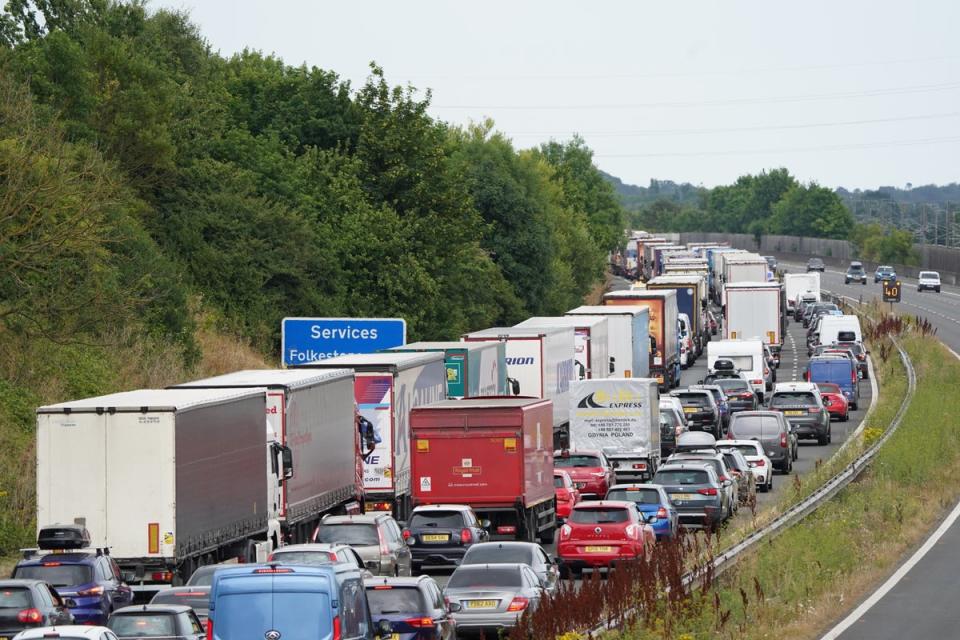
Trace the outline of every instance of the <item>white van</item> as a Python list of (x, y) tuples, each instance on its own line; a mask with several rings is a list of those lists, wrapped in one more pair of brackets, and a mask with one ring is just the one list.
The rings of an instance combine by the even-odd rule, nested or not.
[(681, 347), (680, 363), (682, 368), (686, 369), (693, 364), (695, 357), (692, 340), (691, 331), (691, 323), (687, 314), (680, 313), (678, 316), (678, 330)]
[(729, 360), (744, 375), (762, 403), (766, 386), (766, 379), (769, 370), (767, 366), (764, 350), (764, 343), (760, 340), (741, 340), (730, 340), (712, 341), (707, 344), (707, 366), (709, 371), (713, 372), (717, 360)]
[[(838, 342), (862, 342), (862, 334), (860, 322), (858, 317), (854, 315), (844, 315), (840, 316), (824, 316), (820, 319), (818, 344), (829, 345)], [(840, 333), (853, 333), (854, 340), (840, 338)], [(849, 336), (844, 336), (844, 338), (849, 338)]]

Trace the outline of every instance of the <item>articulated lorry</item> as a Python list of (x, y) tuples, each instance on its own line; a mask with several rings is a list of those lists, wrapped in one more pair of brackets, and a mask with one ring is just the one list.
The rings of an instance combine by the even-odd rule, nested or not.
[(553, 317), (532, 317), (516, 325), (519, 328), (550, 327), (570, 327), (574, 328), (575, 366), (578, 380), (608, 377), (612, 372), (609, 349), (608, 319), (603, 317), (565, 316), (555, 316)]
[(677, 294), (671, 290), (652, 291), (640, 289), (609, 292), (603, 296), (604, 306), (639, 306), (649, 309), (650, 356), (649, 377), (657, 378), (662, 392), (680, 385), (680, 346), (679, 342)]
[(651, 291), (662, 290), (671, 290), (676, 291), (678, 312), (685, 314), (689, 317), (692, 325), (691, 330), (693, 337), (694, 357), (698, 357), (702, 354), (709, 339), (709, 331), (706, 325), (706, 311), (704, 297), (704, 290), (705, 282), (702, 277), (695, 275), (664, 275), (651, 279), (647, 284), (647, 289)]
[(136, 390), (37, 408), (37, 527), (59, 524), (78, 524), (89, 530), (91, 547), (108, 548), (135, 591), (154, 591), (181, 583), (199, 566), (235, 559), (245, 562), (263, 561), (276, 546), (281, 529), (279, 506), (270, 492), (296, 475), (290, 449), (266, 440), (266, 389), (198, 389)]
[(724, 311), (723, 334), (724, 339), (760, 339), (769, 347), (778, 365), (786, 328), (786, 318), (782, 283), (775, 282), (739, 282), (726, 285), (724, 289)]
[(611, 377), (647, 377), (649, 373), (650, 351), (649, 328), (649, 310), (639, 307), (617, 307), (585, 305), (568, 311), (566, 316), (582, 318), (606, 318), (608, 325), (608, 352), (610, 361)]
[(486, 342), (470, 343), (450, 341), (441, 342), (416, 342), (389, 349), (390, 352), (442, 352), (445, 358), (447, 393), (447, 398), (451, 399), (469, 397), (509, 395), (505, 346), (501, 343)]
[(273, 370), (246, 370), (172, 386), (171, 389), (266, 389), (267, 446), (290, 447), (298, 472), (286, 480), (268, 473), (274, 485), (269, 487), (268, 496), (272, 500), (271, 509), (277, 511), (283, 537), (272, 544), (309, 542), (322, 517), (327, 514), (359, 513), (363, 499), (361, 445), (353, 396), (354, 372), (349, 369), (322, 370), (277, 369)]
[(550, 401), (530, 398), (475, 398), (456, 401), (445, 401), (414, 409), (411, 415), (413, 446), (412, 464), (414, 504), (469, 504), (480, 518), (490, 520), (491, 534), (531, 541), (552, 542), (556, 526), (554, 499), (552, 434), (552, 405)]

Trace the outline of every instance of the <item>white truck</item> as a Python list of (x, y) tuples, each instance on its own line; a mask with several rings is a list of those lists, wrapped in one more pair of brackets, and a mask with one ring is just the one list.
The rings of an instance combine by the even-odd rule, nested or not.
[(353, 397), (361, 418), (369, 424), (374, 436), (373, 447), (365, 449), (363, 459), (364, 512), (390, 512), (399, 520), (406, 520), (411, 510), (410, 459), (410, 432), (409, 415), (412, 408), (444, 400), (447, 392), (444, 352), (405, 353), (385, 351), (380, 353), (344, 355), (313, 362), (297, 368), (308, 369), (353, 369), (355, 373)]
[(589, 316), (557, 316), (547, 317), (540, 316), (530, 318), (514, 326), (521, 328), (548, 327), (573, 327), (574, 333), (576, 380), (608, 377), (612, 372), (609, 351), (609, 323), (607, 317)]
[(723, 305), (724, 311), (723, 334), (724, 339), (761, 339), (770, 349), (775, 361), (779, 362), (786, 326), (786, 318), (783, 297), (783, 285), (777, 281), (769, 282), (740, 282), (725, 285)]
[(465, 334), (460, 338), (465, 342), (499, 341), (506, 344), (507, 375), (519, 382), (519, 395), (553, 400), (554, 443), (556, 448), (562, 448), (567, 444), (569, 416), (568, 401), (570, 384), (577, 379), (575, 371), (575, 344), (573, 327), (536, 327), (530, 328), (508, 327), (496, 327)]
[(816, 296), (816, 300), (820, 300), (820, 273), (816, 272), (808, 272), (806, 273), (789, 273), (784, 275), (783, 279), (784, 289), (784, 293), (786, 300), (786, 306), (788, 314), (795, 314), (797, 302), (804, 293), (811, 293)]
[(360, 441), (353, 398), (354, 372), (348, 368), (318, 371), (299, 369), (275, 369), (271, 370), (246, 370), (176, 385), (169, 388), (190, 389), (233, 389), (266, 388), (267, 446), (290, 447), (299, 472), (279, 483), (277, 476), (269, 472), (267, 499), (272, 500), (271, 509), (278, 512), (284, 539), (273, 541), (275, 547), (285, 543), (307, 543), (324, 515), (332, 513), (358, 513), (363, 496)]
[(617, 483), (647, 482), (657, 470), (660, 460), (660, 439), (658, 382), (654, 379), (627, 379), (586, 380), (573, 384), (570, 396), (570, 450), (602, 451), (613, 465)]
[(264, 478), (270, 478), (271, 487), (288, 480), (295, 474), (290, 450), (265, 441), (266, 388), (137, 390), (37, 408), (37, 525), (78, 524), (89, 530), (91, 547), (106, 548), (125, 574), (133, 574), (128, 582), (135, 591), (154, 591), (184, 581), (197, 566), (235, 559), (245, 562), (263, 561), (273, 549), (280, 530), (279, 512), (268, 498)]
[(756, 254), (744, 254), (740, 255), (730, 254), (723, 254), (723, 262), (724, 266), (723, 281), (724, 286), (740, 282), (768, 282), (769, 265), (764, 258)]
[(608, 350), (611, 366), (611, 377), (649, 377), (650, 342), (649, 337), (649, 311), (644, 308), (597, 306), (585, 305), (568, 311), (566, 316), (587, 317), (602, 317), (608, 320)]

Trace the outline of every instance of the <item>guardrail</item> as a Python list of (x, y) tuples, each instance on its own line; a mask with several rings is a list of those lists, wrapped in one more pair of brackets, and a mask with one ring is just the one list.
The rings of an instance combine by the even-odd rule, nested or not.
[[(915, 394), (916, 386), (916, 375), (909, 357), (897, 339), (892, 338), (908, 377), (908, 387), (907, 392), (893, 420), (882, 436), (862, 454), (811, 494), (766, 525), (755, 531), (739, 542), (714, 558), (704, 566), (684, 575), (682, 581), (683, 587), (689, 587), (708, 576), (712, 578), (732, 567), (742, 555), (763, 540), (773, 537), (797, 523), (829, 500), (858, 477), (867, 468), (882, 446), (897, 430)], [(619, 627), (636, 615), (636, 609), (631, 609), (587, 631), (588, 637)], [(836, 299), (846, 296), (832, 296)], [(846, 299), (856, 303), (851, 297)]]

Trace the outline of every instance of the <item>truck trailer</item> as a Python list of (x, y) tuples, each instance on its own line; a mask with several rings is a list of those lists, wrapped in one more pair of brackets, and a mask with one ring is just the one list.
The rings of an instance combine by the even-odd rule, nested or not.
[(786, 327), (786, 318), (782, 283), (775, 282), (742, 282), (727, 284), (724, 289), (724, 311), (723, 334), (724, 339), (761, 339), (770, 349), (776, 362), (779, 363)]
[(514, 326), (521, 328), (544, 327), (570, 327), (574, 328), (575, 361), (577, 380), (609, 377), (612, 372), (609, 350), (608, 318), (593, 316), (559, 316), (547, 317), (539, 316), (530, 318)]
[(611, 377), (628, 377), (641, 376), (645, 377), (649, 375), (649, 310), (638, 307), (614, 307), (586, 305), (567, 311), (566, 316), (591, 317), (602, 317), (608, 320), (608, 350), (611, 366)]
[(442, 352), (445, 358), (447, 398), (453, 399), (466, 397), (497, 396), (509, 395), (505, 347), (502, 343), (486, 342), (469, 343), (449, 341), (439, 342), (416, 342), (389, 349), (390, 352)]
[(795, 313), (796, 305), (802, 294), (809, 292), (815, 295), (817, 301), (820, 299), (820, 272), (807, 272), (805, 273), (788, 273), (783, 276), (784, 289), (784, 293), (786, 301), (786, 308), (789, 315)]
[(678, 309), (675, 291), (669, 290), (650, 291), (641, 289), (609, 292), (603, 296), (604, 306), (639, 306), (649, 309), (650, 344), (651, 348), (649, 375), (657, 379), (661, 386), (661, 391), (678, 387), (680, 382), (680, 352), (678, 322)]
[(695, 275), (680, 276), (664, 275), (651, 279), (647, 284), (647, 289), (652, 291), (659, 290), (674, 290), (677, 294), (677, 300), (678, 312), (686, 314), (690, 319), (692, 325), (691, 332), (694, 337), (694, 356), (698, 357), (702, 354), (709, 339), (709, 331), (706, 325), (706, 309), (703, 295), (704, 281), (702, 277)]

